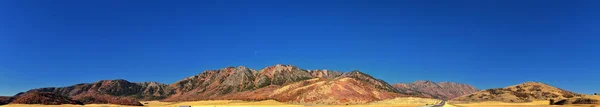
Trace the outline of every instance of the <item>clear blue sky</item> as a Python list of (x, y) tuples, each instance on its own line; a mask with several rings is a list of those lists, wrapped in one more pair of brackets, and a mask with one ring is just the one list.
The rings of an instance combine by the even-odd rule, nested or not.
[(205, 70), (242, 65), (257, 69), (276, 64), (291, 64), (307, 69), (326, 69), (346, 71), (357, 69), (391, 83), (420, 80), (447, 81), (471, 84), (480, 89), (503, 87), (529, 81), (539, 81), (580, 93), (600, 92), (600, 32), (600, 4), (594, 0), (502, 0), (498, 1), (478, 0), (465, 1), (457, 0), (359, 0), (298, 0), (290, 2), (285, 0), (255, 1), (194, 0), (190, 1), (118, 0), (1, 0), (0, 5), (0, 95), (10, 95), (33, 88), (69, 85), (108, 79), (124, 79), (136, 82), (149, 81), (172, 83), (183, 78), (198, 74)]

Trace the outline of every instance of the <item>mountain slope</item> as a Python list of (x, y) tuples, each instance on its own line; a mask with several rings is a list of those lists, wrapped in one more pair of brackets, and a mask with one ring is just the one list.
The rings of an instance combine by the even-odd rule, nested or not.
[(379, 80), (375, 79), (370, 76), (357, 71), (353, 71), (331, 80), (324, 78), (316, 78), (288, 85), (285, 86), (274, 91), (270, 96), (279, 101), (294, 103), (307, 104), (361, 104), (403, 96), (407, 96), (396, 91), (388, 84)]
[(0, 96), (0, 105), (2, 105), (10, 103), (13, 99), (10, 97), (4, 96)]
[(423, 94), (424, 96), (428, 96), (434, 98), (446, 100), (452, 99), (460, 96), (473, 93), (479, 91), (472, 86), (464, 84), (460, 84), (451, 82), (441, 82), (437, 83), (430, 81), (415, 81), (415, 82), (407, 84), (408, 83), (401, 83), (393, 84), (392, 86), (400, 91), (408, 93)]
[(525, 83), (516, 85), (502, 88), (489, 89), (463, 96), (453, 99), (453, 101), (477, 102), (484, 101), (491, 101), (514, 102), (529, 102), (537, 100), (561, 99), (566, 99), (578, 97), (582, 97), (583, 95), (571, 92), (561, 89), (553, 87), (549, 85), (538, 82), (527, 82)]

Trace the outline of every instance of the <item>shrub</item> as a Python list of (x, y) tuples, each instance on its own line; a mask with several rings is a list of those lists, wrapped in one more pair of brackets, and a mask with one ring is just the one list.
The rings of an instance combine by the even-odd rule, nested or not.
[(574, 102), (573, 100), (573, 104), (594, 104), (599, 103), (599, 101), (594, 99), (584, 98), (577, 98)]
[(568, 101), (566, 100), (560, 100), (556, 102), (552, 105), (563, 105), (568, 104)]

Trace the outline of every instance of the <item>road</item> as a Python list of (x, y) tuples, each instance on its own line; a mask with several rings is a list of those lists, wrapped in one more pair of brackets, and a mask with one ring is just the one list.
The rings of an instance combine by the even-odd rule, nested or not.
[(446, 101), (443, 101), (438, 104), (434, 105), (421, 106), (424, 107), (443, 107), (445, 105)]

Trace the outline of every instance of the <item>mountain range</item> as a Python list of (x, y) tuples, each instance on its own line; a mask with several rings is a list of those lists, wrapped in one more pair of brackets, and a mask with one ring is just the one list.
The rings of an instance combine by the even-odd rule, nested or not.
[(600, 104), (600, 100), (594, 96), (576, 93), (565, 90), (558, 88), (539, 82), (526, 82), (524, 83), (515, 85), (502, 88), (498, 88), (488, 89), (477, 92), (470, 94), (464, 95), (457, 98), (452, 99), (452, 102), (457, 103), (467, 103), (489, 101), (497, 101), (511, 103), (520, 103), (536, 101), (549, 101), (549, 104), (555, 105), (574, 104)]
[[(0, 97), (0, 104), (108, 104), (115, 104), (140, 106), (139, 101), (144, 101), (157, 100), (169, 102), (209, 100), (246, 100), (251, 101), (266, 100), (270, 99), (288, 103), (301, 104), (361, 104), (400, 97), (422, 97), (427, 98), (450, 99), (463, 95), (473, 93), (477, 91), (474, 87), (464, 84), (448, 82), (442, 82), (436, 83), (429, 81), (419, 81), (408, 84), (404, 83), (400, 83), (391, 85), (386, 82), (359, 71), (343, 72), (327, 70), (306, 70), (290, 65), (277, 64), (277, 65), (266, 67), (260, 70), (251, 69), (243, 66), (233, 67), (228, 67), (216, 70), (208, 70), (194, 76), (188, 77), (171, 84), (163, 84), (155, 82), (145, 82), (135, 83), (120, 79), (114, 80), (103, 80), (92, 83), (85, 83), (64, 87), (53, 87), (33, 89), (11, 97)], [(59, 100), (48, 100), (46, 99), (61, 99)]]

